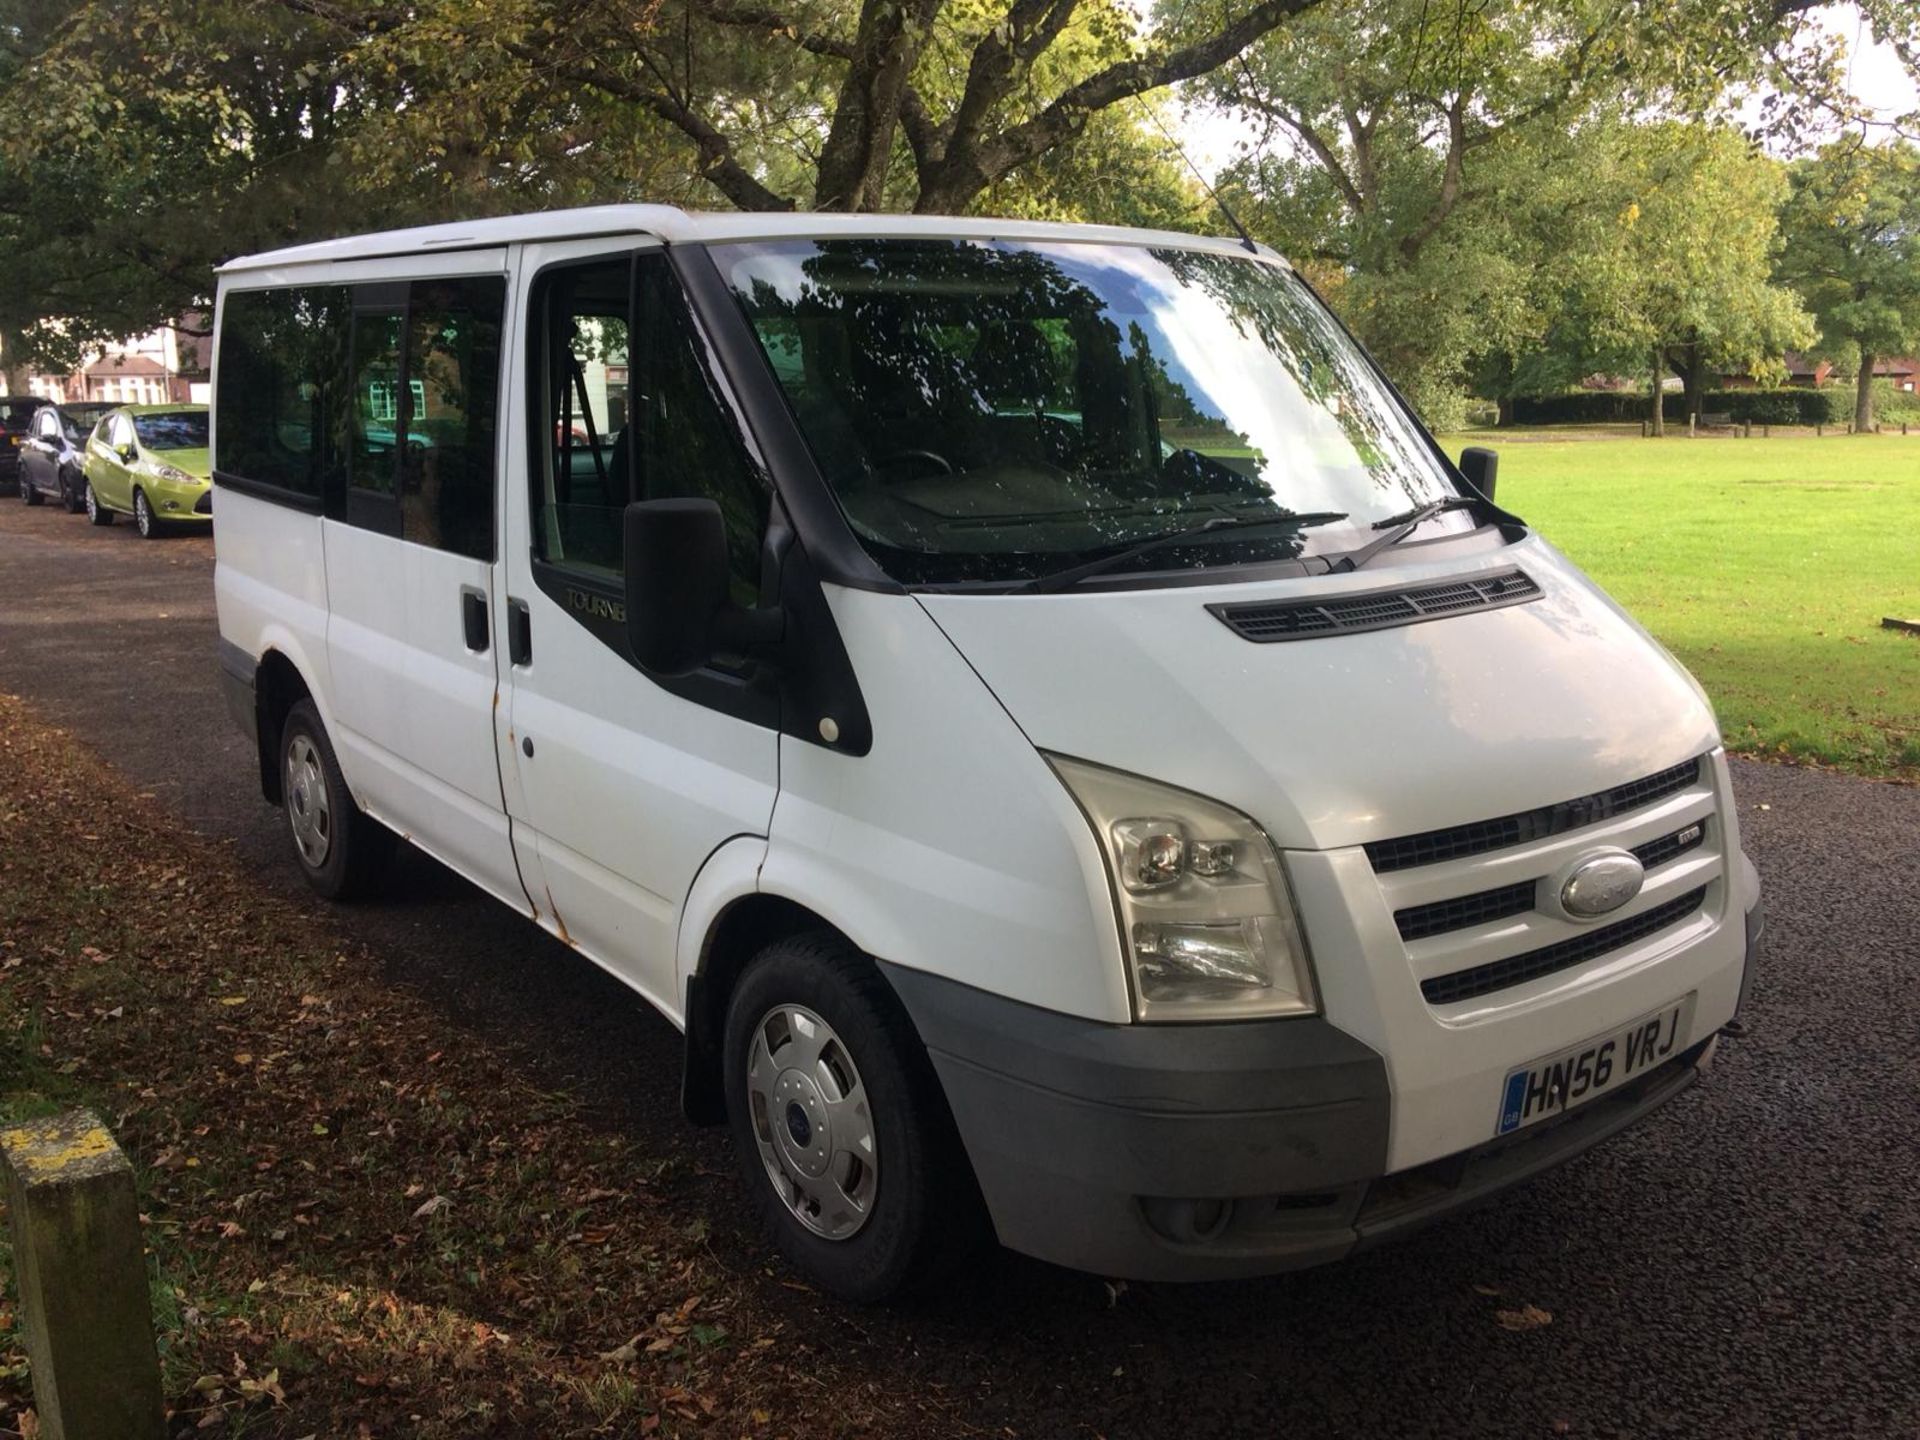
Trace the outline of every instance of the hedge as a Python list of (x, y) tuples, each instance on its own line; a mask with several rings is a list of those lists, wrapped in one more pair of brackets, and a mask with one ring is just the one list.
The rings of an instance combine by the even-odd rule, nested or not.
[[(1729, 415), (1737, 423), (1792, 425), (1843, 425), (1853, 417), (1853, 388), (1834, 386), (1820, 389), (1797, 389), (1710, 391), (1703, 396), (1703, 413)], [(1570, 424), (1635, 423), (1646, 418), (1649, 408), (1646, 394), (1627, 391), (1571, 393), (1546, 397), (1516, 399), (1513, 403), (1514, 421), (1523, 424)], [(1674, 390), (1663, 395), (1663, 413), (1668, 423), (1685, 426), (1687, 414), (1684, 394)]]

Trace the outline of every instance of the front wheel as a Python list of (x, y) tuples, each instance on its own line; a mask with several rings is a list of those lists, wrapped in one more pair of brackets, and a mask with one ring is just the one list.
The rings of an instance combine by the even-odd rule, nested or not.
[(872, 1304), (930, 1285), (948, 1274), (975, 1249), (984, 1232), (984, 1212), (932, 1066), (904, 1010), (869, 958), (831, 931), (779, 940), (760, 953), (737, 984), (728, 1006), (724, 1060), (729, 1118), (744, 1184), (766, 1230), (787, 1259), (823, 1289), (848, 1300)]
[(89, 480), (84, 485), (84, 508), (90, 523), (96, 526), (110, 526), (114, 520), (114, 513), (99, 502), (93, 486)]
[(315, 706), (304, 698), (292, 707), (283, 726), (280, 748), (282, 802), (294, 843), (296, 859), (310, 886), (327, 899), (347, 899), (373, 891), (393, 855), (394, 834), (359, 809), (347, 786)]
[(144, 539), (157, 539), (161, 532), (160, 522), (152, 510), (143, 490), (135, 489), (134, 494), (134, 516), (137, 532)]
[(84, 499), (75, 491), (72, 477), (62, 474), (60, 482), (61, 501), (68, 514), (80, 514), (86, 507)]
[(42, 505), (44, 498), (39, 490), (28, 478), (23, 465), (18, 479), (19, 491), (24, 504), (30, 507)]

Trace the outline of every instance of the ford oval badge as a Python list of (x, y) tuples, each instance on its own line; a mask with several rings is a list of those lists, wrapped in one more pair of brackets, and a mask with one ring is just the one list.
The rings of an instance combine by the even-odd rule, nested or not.
[(1609, 850), (1583, 859), (1572, 869), (1560, 892), (1561, 905), (1571, 917), (1589, 919), (1610, 913), (1625, 905), (1639, 894), (1644, 880), (1644, 868), (1637, 857), (1625, 850)]

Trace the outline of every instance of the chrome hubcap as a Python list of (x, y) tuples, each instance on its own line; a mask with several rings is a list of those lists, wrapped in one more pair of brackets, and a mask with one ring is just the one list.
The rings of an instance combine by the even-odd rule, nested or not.
[(287, 749), (285, 787), (289, 820), (295, 843), (304, 861), (316, 870), (325, 864), (331, 845), (331, 816), (327, 789), (318, 751), (310, 737), (302, 734), (294, 736)]
[(135, 504), (137, 528), (144, 535), (150, 531), (152, 518), (149, 505), (143, 493), (136, 493)]
[(89, 518), (94, 518), (96, 514), (96, 500), (90, 484), (87, 484), (84, 495), (84, 507)]
[(748, 1056), (747, 1088), (751, 1122), (765, 1172), (784, 1205), (808, 1230), (829, 1240), (845, 1240), (857, 1233), (869, 1219), (877, 1190), (877, 1149), (868, 1097), (850, 1054), (832, 1027), (806, 1007), (785, 1004), (767, 1012), (755, 1028)]

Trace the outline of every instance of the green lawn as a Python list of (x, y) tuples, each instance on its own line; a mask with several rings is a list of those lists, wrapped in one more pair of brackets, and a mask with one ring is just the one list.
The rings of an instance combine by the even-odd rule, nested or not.
[(1565, 432), (1489, 432), (1447, 438), (1449, 454), (1468, 444), (1492, 444), (1501, 450), (1500, 498), (1594, 577), (1689, 666), (1714, 700), (1729, 748), (1816, 760), (1866, 774), (1920, 780), (1920, 637), (1881, 628), (1883, 615), (1920, 620), (1920, 436), (1666, 440), (1568, 438)]

